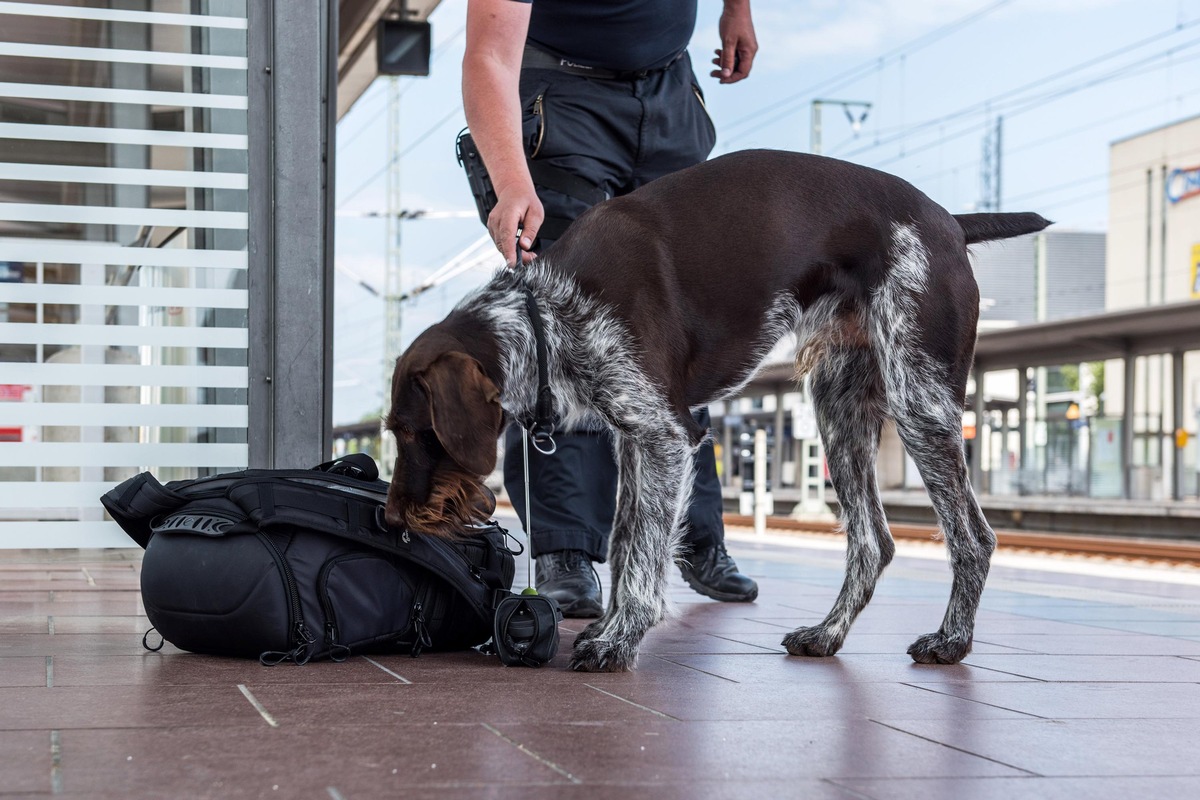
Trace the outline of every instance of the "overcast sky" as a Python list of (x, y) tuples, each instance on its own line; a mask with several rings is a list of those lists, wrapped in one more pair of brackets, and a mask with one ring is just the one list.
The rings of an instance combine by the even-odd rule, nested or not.
[[(872, 103), (871, 110), (857, 137), (839, 108), (824, 111), (824, 153), (901, 175), (954, 213), (971, 210), (979, 200), (982, 143), (997, 114), (1003, 115), (1003, 209), (1039, 211), (1063, 228), (1102, 231), (1107, 228), (1108, 148), (1116, 140), (1200, 113), (1200, 0), (751, 0), (760, 48), (751, 77), (736, 85), (720, 86), (706, 74), (717, 37), (720, 0), (700, 0), (699, 20), (690, 50), (719, 133), (714, 155), (750, 147), (808, 150), (811, 100), (816, 97)], [(406, 209), (471, 212), (474, 206), (453, 153), (454, 136), (464, 126), (460, 90), (466, 0), (444, 0), (431, 17), (435, 52), (429, 78), (402, 78), (402, 202)], [(334, 423), (352, 422), (379, 410), (386, 381), (382, 357), (382, 303), (345, 273), (382, 290), (386, 226), (382, 220), (343, 216), (338, 218)], [(338, 125), (337, 198), (342, 213), (382, 211), (386, 206), (385, 188), (387, 79), (378, 80)], [(485, 233), (477, 218), (404, 222), (402, 285), (414, 286)], [(459, 277), (405, 306), (403, 331), (405, 342), (446, 314), (462, 294), (485, 280), (491, 272), (482, 268)]]

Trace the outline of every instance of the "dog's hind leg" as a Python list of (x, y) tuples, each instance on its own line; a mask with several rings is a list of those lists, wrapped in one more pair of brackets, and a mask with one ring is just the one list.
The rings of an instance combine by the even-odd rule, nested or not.
[(953, 576), (950, 600), (939, 631), (919, 637), (907, 650), (914, 660), (923, 663), (957, 663), (971, 651), (975, 617), (995, 546), (995, 536), (981, 510), (969, 482), (962, 440), (962, 421), (967, 379), (972, 360), (979, 295), (960, 244), (932, 258), (911, 227), (896, 227), (892, 270), (871, 304), (871, 338), (884, 375), (888, 406), (903, 444), (918, 466), (947, 544)]
[(581, 671), (624, 671), (635, 667), (639, 645), (648, 630), (666, 616), (668, 573), (678, 549), (679, 533), (691, 484), (692, 449), (682, 428), (664, 419), (655, 425), (637, 430), (626, 429), (615, 437), (619, 474), (617, 503), (608, 551), (612, 582), (607, 612), (577, 637), (569, 668)]
[(783, 639), (783, 644), (792, 655), (827, 656), (838, 652), (854, 620), (869, 601), (879, 576), (893, 557), (894, 547), (877, 487), (876, 465), (881, 427), (884, 416), (882, 379), (873, 353), (865, 347), (830, 346), (812, 373), (811, 387), (819, 426), (826, 449), (830, 474), (841, 508), (842, 521), (847, 537), (846, 575), (840, 592), (829, 614), (816, 626), (798, 628)]

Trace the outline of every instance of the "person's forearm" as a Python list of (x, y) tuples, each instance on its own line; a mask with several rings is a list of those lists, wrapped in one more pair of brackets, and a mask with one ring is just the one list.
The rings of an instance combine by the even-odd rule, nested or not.
[(519, 74), (484, 54), (476, 55), (468, 54), (463, 61), (463, 97), (466, 119), (498, 196), (513, 186), (531, 184), (522, 141), (522, 126), (519, 92)]

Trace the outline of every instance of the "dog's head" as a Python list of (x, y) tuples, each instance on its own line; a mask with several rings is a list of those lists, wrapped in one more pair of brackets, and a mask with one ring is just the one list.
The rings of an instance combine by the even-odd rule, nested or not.
[(462, 351), (458, 343), (431, 330), (422, 335), (397, 362), (392, 379), (391, 410), (385, 424), (396, 438), (398, 454), (386, 506), (386, 520), (392, 526), (449, 537), (461, 535), (466, 525), (486, 521), (495, 509), (495, 498), (481, 480), (495, 468), (498, 437), (502, 427), (503, 414), (497, 385), (487, 377), (479, 361)]

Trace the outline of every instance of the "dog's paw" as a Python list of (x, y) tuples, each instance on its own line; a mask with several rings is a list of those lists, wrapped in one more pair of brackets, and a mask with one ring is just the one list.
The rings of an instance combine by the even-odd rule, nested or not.
[(601, 617), (588, 624), (577, 636), (575, 640), (576, 646), (580, 643), (594, 639), (601, 635), (605, 626), (605, 617)]
[(920, 637), (908, 648), (907, 652), (916, 663), (931, 664), (957, 664), (971, 651), (972, 639), (951, 638), (943, 633), (939, 632), (924, 635)]
[(623, 644), (603, 639), (592, 638), (584, 640), (576, 639), (572, 656), (568, 666), (570, 670), (588, 672), (620, 672), (632, 670), (636, 666), (638, 650), (636, 645)]
[(791, 655), (815, 657), (825, 657), (833, 655), (841, 648), (842, 641), (831, 635), (825, 627), (819, 626), (798, 628), (783, 638), (782, 644)]

